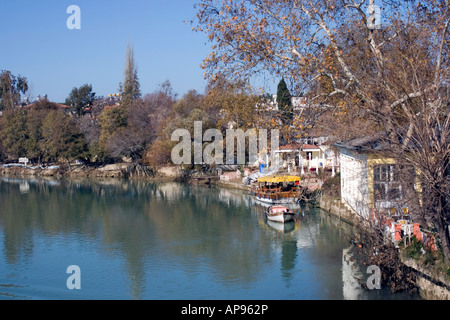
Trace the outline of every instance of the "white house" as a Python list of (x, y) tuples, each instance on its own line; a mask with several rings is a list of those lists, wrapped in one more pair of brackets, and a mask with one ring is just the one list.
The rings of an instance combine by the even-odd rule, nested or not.
[(339, 159), (340, 165), (341, 191), (341, 199), (361, 216), (368, 219), (369, 217), (369, 203), (368, 160), (368, 154), (359, 154), (352, 151), (353, 150), (341, 146)]
[(330, 168), (333, 163), (334, 153), (331, 149), (326, 146), (321, 146), (299, 143), (292, 143), (281, 146), (275, 152), (278, 156), (279, 165), (283, 167), (289, 171), (294, 170), (297, 166), (304, 174), (304, 171), (316, 171), (328, 167)]
[(340, 148), (341, 200), (362, 217), (368, 219), (372, 210), (388, 213), (395, 211), (399, 211), (407, 205), (403, 196), (402, 187), (398, 179), (397, 166), (394, 159), (386, 156), (383, 150), (386, 150), (387, 144), (382, 138), (380, 134), (334, 144)]

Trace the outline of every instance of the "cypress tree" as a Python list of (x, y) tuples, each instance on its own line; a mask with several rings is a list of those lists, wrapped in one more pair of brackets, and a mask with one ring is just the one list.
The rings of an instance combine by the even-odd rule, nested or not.
[(291, 95), (287, 87), (286, 83), (284, 79), (282, 79), (279, 83), (277, 89), (277, 100), (278, 108), (282, 118), (283, 122), (284, 123), (289, 125), (292, 121), (293, 117), (293, 112), (292, 108)]

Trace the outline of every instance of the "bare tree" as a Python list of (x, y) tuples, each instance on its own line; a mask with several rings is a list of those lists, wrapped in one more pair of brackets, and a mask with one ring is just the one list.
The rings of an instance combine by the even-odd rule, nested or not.
[(379, 1), (382, 21), (377, 21), (375, 0), (308, 1), (304, 0), (280, 1), (237, 1), (203, 0), (199, 6), (196, 30), (205, 31), (213, 42), (212, 52), (205, 60), (203, 65), (210, 77), (226, 74), (230, 77), (247, 79), (264, 70), (283, 76), (299, 86), (301, 91), (308, 92), (310, 105), (337, 112), (341, 108), (351, 114), (354, 109), (365, 110), (367, 116), (379, 131), (386, 131), (390, 154), (397, 159), (397, 163), (412, 170), (420, 182), (420, 187), (414, 188), (415, 184), (404, 184), (409, 188), (411, 209), (415, 219), (431, 224), (438, 229), (445, 258), (450, 262), (450, 239), (446, 219), (449, 212), (449, 115), (448, 108), (449, 64), (448, 54), (449, 40), (450, 5), (448, 1), (440, 0)]

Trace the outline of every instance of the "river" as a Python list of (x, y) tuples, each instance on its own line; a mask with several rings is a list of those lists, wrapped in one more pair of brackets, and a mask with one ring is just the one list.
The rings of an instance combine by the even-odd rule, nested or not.
[(404, 293), (393, 294), (387, 288), (368, 290), (362, 286), (369, 276), (363, 269), (350, 268), (344, 253), (350, 245), (351, 228), (318, 208), (303, 208), (293, 223), (282, 226), (269, 224), (264, 217), (264, 208), (254, 202), (250, 196), (240, 191), (204, 186), (192, 186), (169, 182), (137, 182), (118, 180), (83, 180), (15, 179), (2, 177), (0, 181), (0, 299), (27, 300), (76, 300), (80, 299), (133, 300), (277, 300), (418, 299), (417, 296)]

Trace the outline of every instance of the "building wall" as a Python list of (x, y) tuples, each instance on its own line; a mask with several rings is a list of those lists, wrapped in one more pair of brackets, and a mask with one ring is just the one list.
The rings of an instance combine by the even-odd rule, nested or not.
[[(362, 217), (369, 217), (369, 213), (374, 209), (380, 212), (391, 212), (392, 208), (398, 211), (408, 207), (406, 200), (403, 195), (402, 187), (400, 181), (390, 182), (386, 183), (387, 189), (393, 190), (398, 188), (400, 196), (392, 199), (388, 197), (376, 200), (375, 197), (375, 191), (374, 170), (376, 166), (383, 165), (395, 165), (395, 160), (392, 158), (384, 157), (379, 154), (375, 154), (357, 153), (341, 147), (340, 159), (341, 185), (341, 199)], [(416, 189), (418, 193), (420, 202), (420, 185), (418, 179), (416, 179)]]
[(368, 169), (368, 156), (365, 154), (358, 154), (346, 149), (341, 149), (339, 163), (340, 161), (341, 187), (341, 198), (346, 203), (361, 216), (368, 219), (369, 217), (369, 192)]

